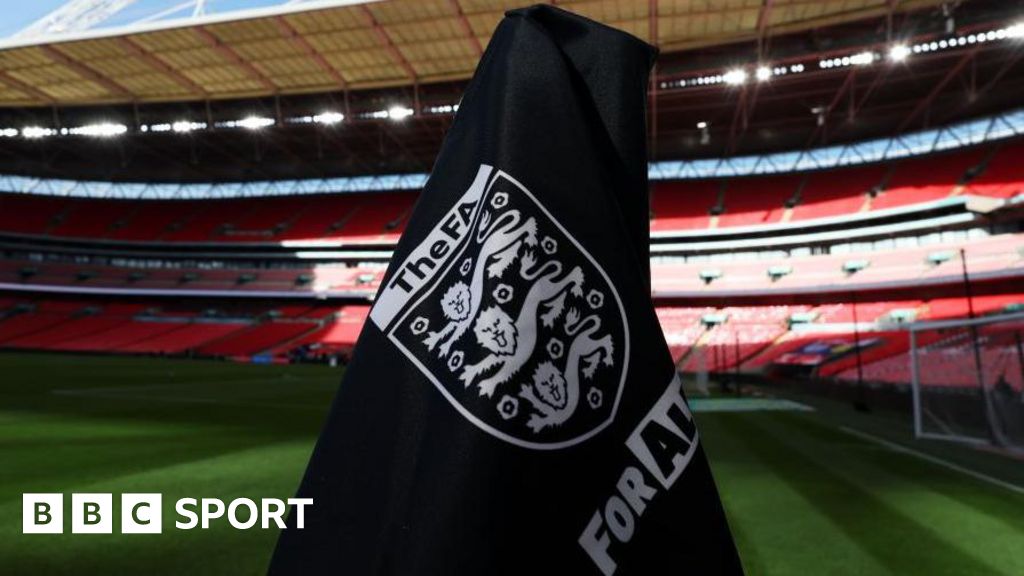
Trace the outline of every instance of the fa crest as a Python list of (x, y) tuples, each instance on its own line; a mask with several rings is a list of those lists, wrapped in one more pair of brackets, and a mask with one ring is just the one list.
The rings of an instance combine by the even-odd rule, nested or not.
[(629, 347), (627, 319), (620, 297), (604, 270), (524, 186), (503, 172), (482, 165), (472, 186), (419, 246), (397, 268), (379, 294), (369, 317), (426, 376), (461, 414), (483, 430), (510, 443), (533, 449), (555, 449), (574, 445), (596, 434), (614, 419), (626, 377)]

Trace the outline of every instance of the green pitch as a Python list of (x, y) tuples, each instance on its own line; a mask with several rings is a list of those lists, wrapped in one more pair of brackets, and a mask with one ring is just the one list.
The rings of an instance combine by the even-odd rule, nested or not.
[[(181, 497), (216, 497), (226, 501), (239, 497), (289, 497), (294, 493), (341, 372), (318, 366), (256, 366), (175, 360), (0, 354), (0, 574), (262, 574), (277, 535), (272, 531), (230, 529), (222, 519), (208, 530), (175, 531), (173, 503)], [(901, 423), (851, 414), (839, 407), (820, 406), (825, 411), (699, 412), (698, 422), (748, 574), (907, 575), (1024, 575), (1024, 495), (845, 432), (839, 425), (851, 423), (878, 436), (899, 437)], [(165, 532), (161, 535), (21, 535), (21, 494), (25, 492), (163, 492)], [(1020, 485), (1023, 463), (973, 452), (916, 444), (912, 447)]]

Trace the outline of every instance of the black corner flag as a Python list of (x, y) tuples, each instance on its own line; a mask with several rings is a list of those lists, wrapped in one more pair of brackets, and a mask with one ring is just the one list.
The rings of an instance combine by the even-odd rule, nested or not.
[(655, 49), (630, 35), (548, 6), (510, 11), (496, 31), (467, 90), (431, 176), (394, 255), (298, 492), (312, 501), (300, 530), (294, 517), (282, 533), (270, 565), (271, 574), (414, 575), (579, 575), (743, 574), (700, 439), (655, 314), (649, 293), (645, 106), (648, 76)]

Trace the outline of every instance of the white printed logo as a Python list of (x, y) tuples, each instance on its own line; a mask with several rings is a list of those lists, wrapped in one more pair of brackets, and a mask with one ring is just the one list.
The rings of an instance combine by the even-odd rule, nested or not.
[(482, 166), (472, 186), (419, 246), (392, 273), (369, 316), (464, 416), (488, 433), (517, 445), (537, 449), (554, 449), (570, 446), (591, 437), (613, 421), (626, 376), (629, 342), (626, 316), (619, 295), (602, 268), (525, 187), (503, 172)]

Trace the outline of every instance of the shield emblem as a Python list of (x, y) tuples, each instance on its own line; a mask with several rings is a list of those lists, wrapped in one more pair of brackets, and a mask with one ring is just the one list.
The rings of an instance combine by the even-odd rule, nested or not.
[(473, 184), (450, 211), (400, 265), (378, 295), (370, 317), (463, 416), (488, 433), (519, 446), (536, 449), (555, 449), (574, 445), (596, 434), (614, 419), (627, 373), (629, 352), (627, 318), (619, 295), (604, 270), (524, 186), (502, 171), (482, 166)]

